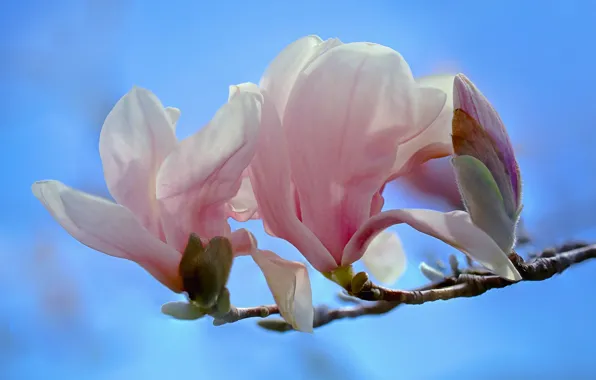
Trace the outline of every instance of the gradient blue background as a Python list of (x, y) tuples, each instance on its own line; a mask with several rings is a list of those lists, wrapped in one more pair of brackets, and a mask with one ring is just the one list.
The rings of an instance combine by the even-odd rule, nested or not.
[[(228, 84), (258, 80), (267, 63), (287, 44), (306, 34), (385, 44), (403, 53), (416, 75), (462, 71), (471, 78), (493, 102), (509, 128), (524, 175), (526, 224), (534, 240), (533, 251), (570, 239), (596, 239), (595, 149), (596, 139), (594, 54), (596, 3), (592, 1), (292, 1), (74, 1), (3, 1), (0, 6), (0, 166), (2, 177), (0, 198), (0, 379), (447, 379), (595, 379), (596, 262), (582, 264), (547, 282), (521, 284), (476, 298), (402, 307), (385, 316), (338, 322), (317, 330), (314, 335), (292, 333), (281, 335), (260, 330), (252, 320), (217, 328), (208, 321), (178, 322), (159, 314), (160, 305), (177, 298), (134, 264), (97, 253), (76, 242), (56, 224), (29, 191), (33, 181), (50, 178), (107, 197), (97, 146), (101, 123), (115, 102), (134, 85), (150, 88), (165, 104), (181, 108), (178, 137), (185, 137), (206, 123), (227, 98)], [(444, 258), (452, 249), (410, 230), (399, 228), (410, 261), (407, 273), (395, 286), (408, 288), (425, 282), (416, 267), (427, 256)], [(272, 302), (264, 281), (249, 258), (235, 263), (231, 288), (234, 303), (246, 306)], [(248, 223), (263, 245), (291, 259), (300, 257), (290, 244), (265, 236), (259, 222)], [(315, 272), (311, 274), (317, 303), (337, 304), (333, 285)], [(429, 200), (412, 199), (395, 187), (388, 190), (389, 207), (432, 205)]]

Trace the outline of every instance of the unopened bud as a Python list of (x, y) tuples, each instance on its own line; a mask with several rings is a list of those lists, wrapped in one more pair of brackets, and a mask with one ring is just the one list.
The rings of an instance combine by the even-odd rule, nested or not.
[(195, 234), (191, 234), (186, 248), (179, 266), (179, 272), (182, 279), (185, 290), (188, 294), (190, 299), (198, 305), (204, 308), (211, 308), (215, 306), (219, 297), (226, 285), (230, 273), (233, 260), (233, 253), (232, 246), (229, 240), (223, 237), (216, 237), (210, 240), (206, 247), (203, 247), (199, 236)]
[(359, 272), (352, 278), (351, 285), (351, 293), (356, 294), (360, 293), (365, 290), (369, 290), (371, 285), (368, 275), (366, 272)]
[(269, 309), (265, 307), (262, 307), (260, 310), (260, 316), (261, 318), (265, 318), (269, 316), (270, 314)]

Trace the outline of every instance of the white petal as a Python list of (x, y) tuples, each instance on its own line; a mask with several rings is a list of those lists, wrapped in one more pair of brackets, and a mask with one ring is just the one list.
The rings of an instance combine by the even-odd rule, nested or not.
[(455, 211), (447, 213), (423, 209), (401, 209), (382, 212), (372, 217), (354, 234), (345, 248), (342, 265), (350, 264), (360, 258), (372, 238), (385, 229), (393, 225), (404, 223), (421, 232), (441, 240), (468, 255), (493, 272), (502, 277), (512, 281), (521, 280), (521, 276), (508, 257), (488, 234), (475, 225), (467, 213), (460, 211)]
[(157, 97), (149, 91), (141, 88), (135, 87), (118, 101), (105, 120), (100, 136), (100, 154), (103, 166), (105, 179), (109, 190), (116, 202), (126, 207), (136, 215), (144, 226), (156, 236), (163, 237), (159, 217), (159, 212), (155, 199), (155, 177), (164, 158), (170, 153), (177, 143), (171, 121), (163, 106)]
[(290, 93), (299, 74), (313, 59), (334, 47), (343, 44), (337, 39), (329, 39), (324, 41), (317, 36), (306, 36), (292, 43), (282, 50), (274, 60), (268, 66), (258, 86), (267, 91), (275, 103), (276, 108), (280, 116), (283, 116)]
[(366, 266), (371, 274), (378, 280), (389, 285), (394, 283), (405, 271), (407, 262), (405, 253), (403, 249), (402, 243), (397, 234), (387, 231), (383, 231), (376, 236), (369, 244), (362, 258), (363, 262)]
[(181, 113), (180, 109), (173, 107), (167, 107), (166, 106), (165, 111), (170, 121), (172, 127), (174, 131), (176, 130), (176, 126), (179, 119)]
[(416, 78), (416, 82), (422, 87), (428, 87), (435, 88), (439, 89), (445, 93), (447, 97), (446, 99), (445, 108), (449, 110), (449, 114), (453, 112), (453, 95), (454, 81), (455, 75), (451, 74), (447, 74), (445, 75), (433, 75)]
[(178, 266), (181, 258), (181, 254), (161, 241), (144, 228), (127, 208), (98, 197), (93, 196), (73, 189), (57, 181), (39, 181), (32, 185), (32, 191), (61, 226), (76, 239), (91, 248), (115, 257), (124, 258), (138, 263), (157, 279), (174, 291), (181, 292), (181, 282), (178, 275)]
[(261, 269), (266, 279), (268, 285), (280, 310), (280, 313), (288, 323), (292, 325), (295, 330), (306, 332), (313, 332), (313, 327), (314, 309), (312, 303), (312, 292), (308, 273), (306, 268), (303, 264), (283, 259), (271, 251), (261, 250), (256, 250), (252, 255), (253, 259)]
[(420, 108), (420, 112), (425, 112), (426, 108), (430, 108), (431, 112), (426, 112), (426, 115), (435, 115), (434, 118), (421, 118), (421, 122), (429, 126), (418, 136), (400, 145), (397, 154), (392, 178), (396, 178), (409, 172), (414, 168), (426, 161), (435, 158), (443, 157), (452, 153), (451, 128), (453, 113), (453, 87), (454, 75), (436, 75), (418, 78), (415, 80), (421, 88), (421, 99), (418, 100), (424, 104), (425, 100), (422, 96), (424, 95), (425, 89), (438, 89), (445, 94), (446, 98), (442, 109), (438, 115), (435, 113), (436, 99)]
[(261, 92), (258, 86), (255, 84), (251, 82), (245, 82), (240, 84), (229, 86), (229, 92), (228, 101), (231, 101), (234, 96), (242, 92), (247, 92), (255, 94), (259, 96), (260, 96)]
[(177, 301), (173, 302), (169, 302), (161, 306), (161, 312), (164, 314), (172, 317), (179, 320), (195, 320), (200, 318), (204, 316), (205, 314), (201, 312), (199, 308), (187, 302)]
[(183, 249), (190, 233), (194, 232), (203, 237), (225, 236), (229, 230), (227, 220), (226, 203), (236, 195), (240, 187), (243, 173), (254, 154), (258, 136), (262, 98), (259, 93), (241, 92), (220, 108), (209, 124), (190, 137), (181, 142), (163, 163), (157, 177), (157, 198), (160, 204), (162, 221), (167, 241), (178, 249)]

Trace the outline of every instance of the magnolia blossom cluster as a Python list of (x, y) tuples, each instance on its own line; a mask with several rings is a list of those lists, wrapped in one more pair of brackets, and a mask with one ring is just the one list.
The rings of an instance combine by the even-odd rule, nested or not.
[[(55, 180), (35, 182), (32, 192), (63, 227), (76, 239), (97, 251), (136, 262), (173, 292), (185, 292), (204, 309), (164, 307), (172, 315), (205, 314), (205, 309), (230, 301), (224, 287), (233, 256), (250, 255), (261, 269), (283, 317), (297, 330), (312, 331), (313, 311), (310, 281), (305, 264), (284, 259), (277, 253), (260, 249), (253, 235), (243, 228), (232, 232), (227, 218), (238, 220), (261, 219), (267, 233), (290, 242), (314, 268), (342, 286), (349, 280), (351, 264), (362, 259), (372, 275), (383, 282), (393, 282), (404, 271), (405, 259), (398, 236), (385, 230), (390, 226), (403, 223), (454, 246), (496, 274), (513, 281), (521, 279), (508, 257), (515, 242), (515, 230), (521, 208), (521, 183), (519, 170), (503, 122), (482, 93), (464, 75), (415, 78), (401, 54), (387, 47), (371, 43), (343, 43), (337, 39), (322, 40), (315, 36), (304, 37), (287, 46), (267, 67), (258, 85), (247, 82), (230, 87), (229, 101), (220, 108), (208, 124), (186, 139), (178, 142), (175, 131), (180, 110), (164, 106), (151, 91), (135, 87), (119, 100), (102, 125), (99, 147), (106, 182), (114, 202), (75, 190)], [(385, 185), (429, 160), (450, 155), (457, 185), (467, 211), (442, 212), (425, 209), (399, 209), (383, 211)], [(223, 269), (206, 270), (221, 260)]]

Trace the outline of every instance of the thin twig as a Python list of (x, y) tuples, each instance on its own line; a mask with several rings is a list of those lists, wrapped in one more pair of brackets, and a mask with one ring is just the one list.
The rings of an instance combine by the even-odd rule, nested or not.
[(274, 314), (279, 314), (279, 309), (277, 305), (264, 305), (255, 307), (243, 308), (232, 307), (230, 311), (226, 314), (220, 317), (214, 318), (213, 323), (216, 326), (224, 325), (224, 324), (237, 322), (237, 321), (248, 318), (253, 318), (257, 317), (264, 318)]
[(337, 320), (355, 318), (366, 315), (379, 315), (384, 314), (394, 309), (397, 305), (391, 302), (379, 301), (380, 302), (368, 303), (363, 303), (357, 306), (345, 307), (341, 308), (331, 309), (325, 306), (321, 306), (317, 307), (313, 324), (314, 329), (315, 328), (323, 326)]

